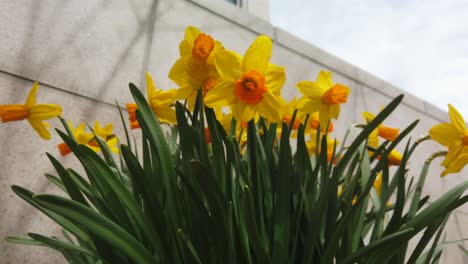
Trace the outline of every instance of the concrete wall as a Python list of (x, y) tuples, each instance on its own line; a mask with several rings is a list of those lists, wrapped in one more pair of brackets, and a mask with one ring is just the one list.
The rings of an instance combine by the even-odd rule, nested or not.
[[(272, 62), (286, 67), (287, 81), (282, 94), (288, 99), (297, 94), (295, 82), (305, 79), (314, 79), (321, 68), (334, 71), (334, 80), (348, 85), (352, 90), (349, 101), (345, 106), (336, 125), (338, 131), (355, 122), (362, 122), (361, 111), (368, 110), (375, 112), (397, 95), (404, 92), (388, 83), (272, 25), (258, 17), (221, 0), (113, 0), (72, 0), (68, 1), (50, 0), (22, 0), (14, 1), (0, 0), (0, 95), (0, 104), (22, 102), (34, 81), (40, 81), (39, 101), (64, 105), (64, 116), (75, 122), (83, 121), (92, 122), (96, 119), (113, 123), (117, 134), (123, 135), (117, 111), (113, 105), (114, 100), (118, 100), (121, 104), (132, 101), (127, 84), (131, 81), (143, 87), (145, 69), (152, 74), (157, 85), (162, 88), (173, 88), (174, 84), (166, 76), (172, 64), (178, 57), (178, 46), (187, 25), (195, 25), (218, 39), (228, 48), (242, 53), (259, 34), (269, 35), (275, 41)], [(47, 151), (58, 157), (55, 145), (61, 142), (56, 134), (50, 142), (41, 141), (26, 122), (0, 125), (0, 237), (36, 232), (51, 235), (60, 235), (60, 230), (54, 224), (15, 196), (8, 186), (14, 184), (20, 185), (38, 192), (59, 192), (42, 175), (53, 170), (43, 152)], [(430, 127), (447, 119), (447, 113), (405, 92), (405, 101), (387, 122), (391, 126), (404, 127), (417, 118), (421, 121), (411, 136), (418, 137), (426, 133)], [(63, 263), (63, 259), (51, 250), (13, 245), (0, 240), (1, 263)], [(463, 180), (461, 175), (449, 175), (443, 180), (439, 178), (441, 169), (435, 161), (428, 176), (425, 193), (430, 194), (432, 200)], [(447, 227), (447, 240), (456, 240), (468, 237), (468, 206), (464, 206), (453, 214)], [(411, 173), (417, 177), (420, 165), (432, 152), (442, 149), (436, 144), (429, 141), (420, 147), (410, 165), (416, 168)], [(455, 246), (450, 246), (443, 255), (443, 263), (468, 263), (468, 258)], [(72, 156), (58, 159), (68, 166), (77, 166), (76, 160)], [(60, 123), (54, 120), (51, 127), (60, 127)]]

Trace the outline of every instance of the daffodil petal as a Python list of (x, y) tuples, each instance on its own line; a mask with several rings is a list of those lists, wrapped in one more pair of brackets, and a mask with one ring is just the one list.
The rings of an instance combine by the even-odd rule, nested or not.
[(198, 91), (194, 90), (191, 86), (184, 86), (186, 87), (182, 87), (176, 90), (174, 94), (174, 98), (175, 100), (186, 99), (191, 96), (192, 93), (196, 93)]
[(326, 90), (321, 88), (321, 87), (314, 82), (310, 81), (301, 81), (296, 84), (296, 86), (301, 93), (305, 96), (322, 100), (323, 95)]
[(451, 122), (460, 133), (464, 133), (466, 129), (466, 125), (464, 120), (461, 114), (450, 104), (448, 105), (449, 109), (449, 115)]
[(260, 115), (268, 120), (268, 121), (276, 123), (280, 122), (283, 115), (280, 110), (283, 109), (282, 105), (283, 105), (278, 97), (268, 92), (267, 92), (263, 94), (263, 98), (262, 100), (258, 105), (257, 110)]
[(371, 113), (366, 111), (362, 113), (363, 116), (367, 123), (369, 123), (376, 117)]
[(188, 77), (186, 71), (186, 66), (187, 62), (189, 59), (189, 57), (180, 57), (174, 64), (170, 70), (168, 77), (178, 85), (182, 87), (182, 86), (186, 86)]
[(40, 105), (35, 105), (30, 108), (29, 110), (29, 114), (30, 118), (44, 120), (59, 116), (62, 114), (62, 110), (61, 106), (53, 104), (38, 104)]
[(257, 71), (262, 74), (265, 74), (268, 66), (272, 51), (272, 42), (270, 38), (264, 35), (261, 35), (255, 39), (246, 52), (244, 56), (243, 63), (243, 71), (246, 72), (253, 70)]
[(444, 160), (441, 164), (442, 166), (447, 167), (457, 159), (461, 154), (464, 148), (463, 144), (464, 143), (460, 141), (454, 146), (448, 148), (448, 152)]
[(185, 40), (189, 42), (189, 43), (193, 43), (198, 36), (201, 32), (197, 27), (193, 26), (188, 26), (185, 31), (185, 37), (184, 35)]
[(460, 133), (457, 128), (453, 125), (448, 123), (443, 123), (432, 127), (429, 131), (429, 133), (432, 139), (445, 146), (452, 146), (456, 144), (460, 139), (461, 134)]
[(283, 86), (286, 80), (286, 76), (284, 67), (278, 66), (270, 63), (267, 69), (265, 77), (266, 81), (265, 85), (266, 85), (270, 92), (271, 92), (276, 95), (280, 95), (281, 91), (281, 89)]
[(174, 109), (170, 108), (164, 108), (162, 109), (157, 109), (155, 112), (154, 110), (155, 114), (161, 122), (163, 122), (171, 124), (175, 124), (176, 122), (176, 114)]
[(376, 148), (380, 147), (379, 146), (378, 131), (379, 130), (375, 129), (369, 134), (368, 141), (368, 145), (372, 147)]
[(27, 97), (25, 104), (26, 106), (30, 107), (36, 104), (36, 100), (38, 88), (38, 82), (35, 82), (32, 87)]
[(237, 121), (242, 122), (247, 122), (253, 119), (255, 115), (256, 109), (256, 105), (250, 105), (242, 103), (237, 103), (239, 104), (235, 104), (231, 105), (231, 109), (234, 116)]
[(336, 119), (340, 118), (339, 117), (340, 111), (340, 105), (338, 104), (333, 105), (329, 106), (330, 112), (330, 117)]
[(106, 141), (107, 144), (110, 150), (114, 153), (118, 154), (119, 153), (118, 142), (118, 138), (116, 137), (114, 137)]
[(150, 99), (153, 98), (155, 91), (155, 86), (153, 80), (151, 76), (148, 72), (146, 72), (146, 76), (147, 92), (147, 96), (148, 100), (152, 100)]
[(221, 82), (214, 87), (214, 88), (207, 92), (204, 101), (207, 106), (212, 108), (218, 106), (222, 106), (230, 104), (235, 98), (234, 89), (234, 82), (231, 80), (227, 80)]
[(316, 84), (322, 89), (326, 90), (332, 87), (333, 85), (332, 77), (332, 73), (328, 71), (321, 70), (318, 75)]
[(450, 173), (457, 173), (461, 171), (468, 162), (468, 156), (467, 154), (463, 154), (454, 162), (448, 167), (447, 167), (445, 171), (443, 171), (441, 175), (442, 177), (445, 176)]
[(190, 44), (188, 41), (184, 40), (179, 44), (179, 53), (181, 57), (186, 57), (191, 56), (193, 47), (193, 42)]
[(320, 106), (322, 103), (321, 99), (317, 98), (312, 99), (308, 97), (303, 97), (299, 99), (297, 103), (297, 109), (305, 113), (313, 113), (318, 111)]
[(240, 77), (241, 73), (241, 62), (236, 54), (230, 51), (225, 50), (221, 50), (223, 51), (220, 51), (215, 55), (214, 60), (215, 66), (222, 79), (229, 79), (236, 80)]
[(51, 135), (49, 131), (48, 130), (49, 125), (41, 120), (40, 119), (28, 118), (29, 123), (38, 134), (40, 137), (46, 140), (50, 140), (51, 139)]
[(325, 128), (328, 126), (328, 122), (329, 122), (331, 118), (331, 114), (330, 107), (324, 104), (321, 104), (319, 108), (319, 120), (321, 128)]

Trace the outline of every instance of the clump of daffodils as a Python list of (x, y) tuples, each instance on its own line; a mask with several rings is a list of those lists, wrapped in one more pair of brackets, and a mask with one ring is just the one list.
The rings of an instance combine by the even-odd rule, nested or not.
[[(435, 157), (444, 156), (442, 176), (461, 171), (468, 162), (468, 132), (464, 119), (453, 106), (449, 105), (450, 122), (434, 126), (426, 137), (408, 143), (401, 153), (395, 149), (416, 125), (417, 121), (402, 130), (383, 123), (404, 97), (400, 95), (378, 113), (363, 112), (365, 123), (352, 126), (347, 131), (353, 138), (336, 139), (333, 133), (339, 128), (334, 124), (352, 91), (346, 84), (334, 83), (331, 72), (323, 70), (308, 80), (299, 80), (296, 84), (300, 97), (287, 100), (281, 96), (286, 77), (285, 68), (274, 64), (272, 59), (273, 41), (267, 36), (258, 36), (243, 54), (227, 49), (215, 38), (195, 27), (189, 25), (179, 46), (179, 57), (171, 68), (168, 76), (178, 87), (164, 90), (157, 88), (150, 74), (146, 73), (146, 98), (133, 83), (129, 87), (135, 101), (127, 103), (128, 122), (123, 118), (126, 141), (123, 145), (110, 124), (103, 126), (96, 120), (94, 127), (63, 120), (61, 106), (54, 104), (36, 104), (38, 84), (34, 84), (24, 104), (0, 105), (0, 119), (4, 122), (27, 120), (42, 139), (52, 138), (45, 120), (58, 117), (66, 129), (57, 131), (63, 141), (56, 146), (60, 156), (75, 155), (83, 166), (86, 177), (63, 167), (53, 154), (47, 154), (59, 176), (47, 176), (66, 193), (67, 198), (48, 194), (37, 194), (18, 186), (12, 186), (14, 192), (62, 226), (66, 240), (29, 233), (29, 238), (7, 237), (9, 241), (22, 244), (47, 246), (58, 250), (71, 263), (381, 263), (427, 262), (438, 259), (440, 252), (434, 252), (451, 211), (467, 201), (462, 195), (468, 186), (465, 182), (426, 206), (429, 197), (422, 197), (422, 191), (429, 165)], [(427, 139), (433, 139), (448, 149), (428, 157), (414, 189), (410, 186), (407, 165), (417, 146)], [(407, 252), (408, 241), (425, 230), (424, 236), (419, 240), (415, 251)], [(141, 146), (133, 146), (129, 133), (141, 129)], [(161, 123), (170, 128), (164, 132)]]

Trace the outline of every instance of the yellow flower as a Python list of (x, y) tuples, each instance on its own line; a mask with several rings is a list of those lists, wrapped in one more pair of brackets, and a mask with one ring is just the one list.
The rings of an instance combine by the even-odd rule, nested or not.
[(332, 73), (321, 70), (318, 76), (316, 82), (310, 81), (300, 81), (296, 86), (303, 96), (298, 102), (298, 109), (304, 112), (309, 113), (319, 112), (319, 118), (321, 127), (326, 127), (330, 119), (336, 119), (339, 117), (340, 109), (340, 104), (346, 103), (350, 90), (348, 87), (341, 84), (334, 84), (332, 80)]
[(62, 115), (62, 109), (59, 105), (53, 104), (36, 104), (36, 96), (38, 88), (38, 84), (39, 83), (35, 82), (30, 91), (24, 105), (19, 104), (13, 105), (0, 105), (0, 118), (2, 122), (17, 121), (27, 119), (31, 125), (39, 135), (42, 139), (49, 140), (51, 137), (50, 133), (48, 130), (49, 124), (43, 121)]
[[(176, 91), (175, 89), (166, 90), (156, 89), (152, 78), (148, 72), (146, 74), (148, 102), (154, 113), (160, 122), (172, 124), (176, 124), (176, 117), (175, 110), (171, 106), (175, 99), (175, 95)], [(132, 129), (140, 128), (136, 116), (137, 104), (125, 104), (129, 115), (130, 124)]]
[[(371, 132), (368, 138), (368, 145), (377, 149), (380, 145), (378, 138), (379, 136), (385, 139), (392, 141), (398, 136), (399, 129), (384, 126), (381, 124), (375, 129)], [(395, 149), (390, 151), (387, 157), (389, 165), (396, 165), (396, 166), (400, 165), (402, 158), (402, 154)], [(368, 112), (363, 112), (363, 115), (367, 123), (371, 122), (375, 117), (374, 115)], [(381, 159), (380, 154), (376, 159)], [(370, 155), (373, 153), (370, 151)]]
[[(106, 142), (110, 150), (115, 153), (119, 153), (118, 144), (118, 138), (113, 133), (113, 126), (112, 124), (108, 124), (103, 127), (102, 128), (98, 120), (95, 121), (94, 130), (95, 134)], [(97, 152), (99, 149), (99, 145), (96, 140), (93, 140), (89, 142), (89, 146), (92, 148)]]
[(224, 49), (220, 42), (216, 41), (210, 36), (202, 32), (197, 27), (189, 26), (185, 32), (185, 37), (180, 44), (179, 49), (180, 57), (172, 67), (169, 73), (169, 78), (180, 86), (175, 95), (177, 99), (186, 99), (188, 103), (189, 108), (193, 110), (197, 95), (198, 89), (202, 89), (203, 96), (219, 82), (220, 77), (214, 65), (213, 59), (215, 54), (219, 51)]
[(443, 123), (435, 126), (430, 129), (429, 133), (432, 139), (445, 146), (448, 147), (448, 153), (442, 164), (446, 169), (441, 176), (445, 176), (449, 173), (455, 173), (460, 171), (468, 162), (468, 131), (464, 120), (460, 113), (449, 103), (449, 116), (452, 123)]
[(246, 122), (252, 119), (257, 113), (271, 122), (280, 122), (282, 118), (282, 114), (281, 110), (286, 103), (279, 95), (284, 81), (284, 77), (281, 73), (284, 69), (269, 63), (272, 50), (272, 42), (270, 38), (262, 35), (254, 41), (246, 52), (243, 58), (233, 52), (225, 50), (219, 51), (214, 58), (215, 66), (223, 80), (206, 94), (205, 103), (208, 107), (212, 107), (229, 105), (234, 116), (239, 122)]
[[(292, 120), (293, 114), (297, 107), (297, 102), (296, 97), (294, 97), (285, 108), (282, 120), (289, 126)], [(297, 130), (299, 127), (301, 123), (301, 118), (304, 117), (300, 114), (302, 113), (297, 112), (296, 115), (294, 122), (292, 126), (291, 130)]]
[[(375, 131), (377, 134), (379, 136), (387, 140), (394, 141), (398, 135), (399, 133), (399, 129), (385, 126), (382, 124), (380, 124), (375, 130)], [(368, 124), (369, 123), (376, 117), (372, 114), (373, 113), (368, 112), (364, 112), (362, 113)]]
[(379, 173), (376, 178), (374, 182), (373, 186), (376, 191), (376, 192), (379, 197), (381, 196), (381, 192), (382, 178), (382, 173)]
[[(316, 153), (317, 148), (316, 141), (317, 134), (316, 130), (311, 130), (309, 131), (310, 135), (310, 138), (308, 142), (306, 142), (307, 147), (310, 155), (315, 155)], [(327, 133), (326, 137), (327, 145), (327, 159), (329, 162), (333, 160), (335, 162), (337, 161), (333, 159), (333, 152), (336, 144), (337, 147), (339, 143), (340, 142), (335, 139), (331, 139)], [(319, 143), (320, 145), (322, 134), (320, 136)], [(320, 154), (321, 150), (319, 147), (319, 152)]]
[[(86, 132), (85, 131), (85, 124), (83, 123), (79, 124), (75, 129), (71, 121), (69, 119), (68, 121), (68, 125), (77, 143), (87, 145), (93, 140), (94, 136), (92, 133)], [(72, 152), (71, 151), (71, 150), (66, 143), (63, 142), (57, 145), (57, 146), (62, 156), (65, 156)]]

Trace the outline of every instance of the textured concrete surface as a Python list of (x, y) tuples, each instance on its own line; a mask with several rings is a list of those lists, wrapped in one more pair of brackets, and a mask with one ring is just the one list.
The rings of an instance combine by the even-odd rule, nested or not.
[[(266, 34), (273, 38), (274, 44), (272, 62), (286, 67), (287, 80), (283, 92), (285, 98), (290, 99), (298, 94), (295, 85), (298, 80), (313, 80), (321, 69), (331, 70), (335, 81), (348, 85), (353, 91), (336, 124), (337, 131), (343, 131), (350, 123), (363, 122), (361, 111), (366, 110), (376, 113), (394, 97), (404, 92), (392, 85), (270, 24), (263, 13), (255, 10), (263, 9), (267, 1), (259, 0), (257, 7), (251, 5), (256, 1), (250, 0), (246, 10), (220, 0), (166, 0), (66, 1), (50, 0), (40, 1), (28, 0), (12, 1), (0, 0), (0, 36), (0, 104), (22, 102), (34, 81), (41, 82), (38, 102), (60, 103), (65, 109), (64, 116), (75, 122), (83, 121), (92, 122), (96, 119), (115, 124), (116, 133), (122, 135), (118, 113), (112, 105), (115, 98), (122, 104), (132, 100), (126, 84), (131, 81), (142, 86), (144, 82), (143, 74), (146, 69), (152, 74), (159, 88), (175, 88), (174, 84), (167, 78), (168, 71), (178, 56), (178, 47), (187, 25), (195, 25), (221, 41), (227, 48), (243, 53), (258, 34)], [(42, 175), (53, 171), (45, 155), (45, 151), (58, 155), (55, 145), (61, 141), (55, 135), (50, 142), (42, 141), (26, 122), (2, 124), (0, 131), (0, 238), (9, 235), (24, 235), (28, 232), (36, 232), (48, 235), (60, 235), (60, 229), (50, 221), (14, 195), (9, 186), (16, 183), (37, 192), (59, 192)], [(387, 121), (386, 125), (404, 128), (417, 118), (421, 122), (411, 135), (415, 139), (427, 133), (428, 129), (436, 124), (447, 120), (446, 112), (405, 92), (405, 101)], [(63, 263), (64, 259), (53, 251), (41, 248), (17, 246), (2, 241), (0, 243), (0, 263)], [(436, 160), (431, 167), (424, 193), (430, 195), (432, 201), (464, 179), (468, 169), (459, 174), (440, 179), (440, 160)], [(468, 205), (453, 213), (447, 226), (447, 242), (468, 237)], [(410, 165), (410, 176), (418, 177), (421, 164), (431, 153), (443, 149), (433, 142), (425, 142), (417, 150)], [(443, 263), (468, 263), (457, 244), (449, 246), (443, 256)], [(58, 159), (68, 166), (76, 168), (76, 162), (72, 156)], [(59, 121), (54, 120), (51, 127), (60, 127)], [(336, 136), (341, 137), (344, 132), (337, 132)]]

